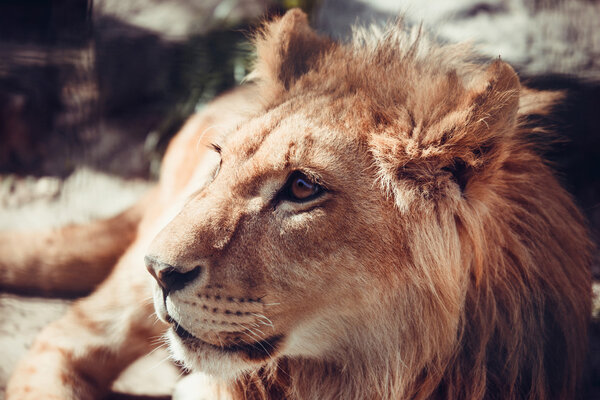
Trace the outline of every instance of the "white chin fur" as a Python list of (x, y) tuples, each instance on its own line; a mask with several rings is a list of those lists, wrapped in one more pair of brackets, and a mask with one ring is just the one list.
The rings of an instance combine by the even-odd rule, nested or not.
[(230, 355), (221, 353), (217, 350), (208, 348), (207, 349), (195, 350), (184, 345), (179, 337), (174, 333), (172, 329), (169, 329), (166, 335), (169, 344), (169, 348), (173, 359), (182, 364), (186, 368), (195, 372), (202, 372), (216, 377), (224, 381), (236, 380), (242, 373), (255, 369), (259, 365), (254, 365), (242, 360), (235, 354)]

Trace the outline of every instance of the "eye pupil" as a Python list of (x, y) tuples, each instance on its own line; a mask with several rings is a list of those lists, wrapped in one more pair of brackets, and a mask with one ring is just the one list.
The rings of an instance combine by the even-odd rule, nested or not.
[(293, 196), (298, 199), (304, 199), (314, 194), (315, 190), (315, 185), (309, 182), (302, 178), (297, 178), (292, 182), (291, 191)]
[(284, 193), (285, 197), (289, 200), (298, 202), (311, 200), (313, 198), (318, 196), (322, 192), (323, 188), (309, 177), (299, 171), (295, 171), (291, 176), (285, 186)]
[(299, 179), (296, 181), (299, 187), (300, 186), (302, 188), (309, 188), (312, 186), (306, 182), (302, 179)]

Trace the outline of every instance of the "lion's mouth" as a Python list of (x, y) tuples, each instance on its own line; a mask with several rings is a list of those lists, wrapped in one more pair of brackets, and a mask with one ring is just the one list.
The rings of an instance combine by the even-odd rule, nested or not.
[(201, 346), (211, 348), (211, 349), (230, 354), (234, 353), (243, 355), (250, 361), (260, 361), (271, 358), (277, 350), (278, 346), (282, 341), (284, 335), (275, 335), (263, 340), (251, 343), (244, 343), (218, 346), (207, 342), (193, 335), (175, 322), (172, 327), (173, 330), (184, 343), (190, 343), (196, 346)]

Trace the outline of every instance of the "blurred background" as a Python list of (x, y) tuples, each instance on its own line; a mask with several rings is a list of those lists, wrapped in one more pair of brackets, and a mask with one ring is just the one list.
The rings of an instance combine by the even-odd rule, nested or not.
[[(585, 214), (596, 243), (600, 243), (600, 0), (155, 0), (0, 0), (0, 229), (29, 229), (82, 221), (111, 215), (130, 204), (156, 180), (162, 155), (170, 138), (178, 131), (184, 119), (220, 93), (240, 83), (252, 66), (253, 54), (248, 38), (252, 28), (264, 17), (280, 14), (293, 7), (304, 8), (316, 30), (342, 41), (348, 40), (353, 24), (383, 23), (402, 14), (407, 25), (422, 24), (443, 42), (472, 41), (483, 57), (503, 59), (514, 65), (525, 83), (534, 88), (566, 90), (566, 100), (552, 117), (538, 122), (561, 134), (561, 140), (543, 151)], [(41, 327), (64, 312), (69, 300), (25, 298), (0, 292), (0, 393), (15, 363)], [(115, 386), (121, 392), (160, 395), (170, 392), (179, 373), (159, 355), (137, 368), (160, 376), (169, 385), (149, 385), (147, 380), (138, 383), (136, 369)], [(600, 326), (598, 322), (600, 307), (596, 302), (591, 349), (588, 398), (600, 398)], [(600, 252), (596, 251), (593, 272), (597, 282), (600, 277)]]

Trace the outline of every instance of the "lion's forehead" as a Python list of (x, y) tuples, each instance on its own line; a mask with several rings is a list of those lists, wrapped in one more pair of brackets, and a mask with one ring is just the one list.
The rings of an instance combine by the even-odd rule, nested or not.
[(313, 172), (326, 174), (334, 170), (341, 171), (356, 165), (359, 150), (358, 140), (350, 133), (334, 129), (330, 126), (325, 126), (306, 112), (284, 109), (275, 111), (249, 121), (238, 129), (224, 145), (224, 169), (230, 169), (231, 175), (239, 184), (254, 184), (283, 179), (291, 170), (306, 169)]

